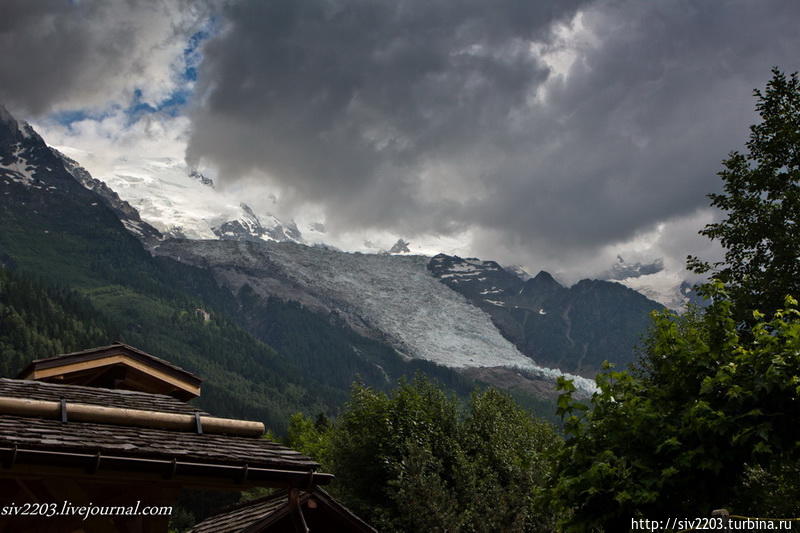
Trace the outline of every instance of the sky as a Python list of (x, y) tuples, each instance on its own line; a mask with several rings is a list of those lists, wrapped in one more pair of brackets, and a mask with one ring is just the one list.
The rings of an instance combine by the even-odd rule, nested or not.
[(773, 66), (790, 73), (800, 68), (800, 3), (793, 0), (658, 0), (549, 0), (391, 0), (129, 0), (121, 3), (98, 0), (0, 0), (0, 99), (16, 116), (30, 120), (50, 143), (73, 146), (97, 159), (81, 162), (101, 179), (103, 156), (131, 154), (178, 157), (213, 174), (220, 187), (241, 190), (256, 203), (277, 197), (282, 218), (301, 218), (311, 213), (325, 222), (331, 239), (344, 246), (375, 236), (426, 244), (428, 253), (439, 242), (468, 255), (554, 272), (567, 282), (586, 277), (617, 277), (638, 264), (673, 281), (689, 277), (683, 268), (687, 253), (714, 258), (721, 250), (696, 233), (718, 215), (709, 209), (706, 194), (720, 190), (721, 161), (733, 150), (742, 150), (755, 116), (753, 90), (765, 86)]

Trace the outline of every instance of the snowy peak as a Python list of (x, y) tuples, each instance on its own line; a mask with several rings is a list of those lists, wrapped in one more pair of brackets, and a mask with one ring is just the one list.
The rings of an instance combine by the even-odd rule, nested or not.
[[(140, 158), (122, 157), (109, 163), (110, 170), (105, 171), (98, 182), (126, 205), (138, 212), (142, 220), (166, 237), (206, 240), (304, 242), (302, 233), (293, 221), (285, 222), (269, 213), (260, 212), (237, 198), (237, 192), (215, 188), (213, 179), (190, 167), (184, 161), (167, 157)], [(89, 154), (69, 147), (61, 147), (62, 152), (78, 160)]]
[(240, 203), (241, 214), (237, 219), (227, 221), (211, 229), (220, 240), (293, 242), (303, 243), (302, 234), (294, 223), (285, 224), (275, 217), (271, 215), (265, 220), (266, 224), (256, 215), (252, 208), (244, 203)]
[(663, 259), (658, 258), (644, 262), (628, 262), (618, 254), (616, 263), (609, 269), (600, 275), (599, 278), (616, 281), (671, 309), (678, 311), (683, 311), (688, 303), (696, 303), (696, 296), (683, 276), (684, 272), (665, 269)]
[(442, 254), (438, 254), (432, 258), (428, 264), (428, 268), (433, 275), (452, 288), (475, 299), (479, 306), (501, 306), (505, 305), (498, 296), (508, 293), (521, 282), (517, 275), (506, 270), (494, 261), (485, 261), (475, 258), (464, 258)]
[(662, 270), (658, 272), (618, 280), (618, 282), (673, 310), (680, 311), (684, 310), (689, 303), (698, 303), (697, 294), (691, 290), (692, 284), (686, 281), (680, 272)]
[[(74, 195), (82, 187), (96, 194), (98, 202), (89, 204), (94, 206), (101, 202), (111, 209), (126, 229), (145, 243), (151, 245), (161, 239), (159, 232), (142, 220), (137, 211), (100, 180), (95, 179), (75, 161), (47, 145), (29, 124), (14, 118), (4, 107), (0, 106), (0, 184), (10, 186), (21, 185), (28, 189), (37, 190), (50, 194), (59, 193)], [(14, 191), (10, 189), (3, 191), (3, 195), (19, 198), (20, 190)]]
[(190, 177), (196, 180), (200, 183), (209, 187), (214, 188), (214, 184), (213, 179), (207, 177), (203, 174), (195, 169), (189, 170), (189, 177)]

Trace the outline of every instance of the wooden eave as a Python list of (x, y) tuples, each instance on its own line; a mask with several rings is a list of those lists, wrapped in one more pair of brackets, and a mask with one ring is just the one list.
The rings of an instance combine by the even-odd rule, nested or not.
[(98, 453), (58, 451), (16, 446), (0, 446), (0, 478), (59, 476), (90, 481), (119, 482), (143, 481), (163, 485), (237, 491), (258, 487), (287, 488), (326, 485), (334, 478), (332, 474), (309, 471), (301, 471), (262, 467), (250, 467), (246, 464), (238, 465), (209, 463), (196, 461), (134, 457)]

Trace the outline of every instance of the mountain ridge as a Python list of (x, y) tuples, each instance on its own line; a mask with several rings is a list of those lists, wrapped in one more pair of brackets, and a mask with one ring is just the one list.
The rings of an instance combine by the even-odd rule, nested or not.
[(597, 280), (584, 279), (569, 287), (565, 287), (544, 271), (525, 281), (514, 272), (505, 269), (495, 262), (440, 254), (430, 259), (428, 268), (434, 276), (489, 314), (500, 332), (522, 352), (541, 365), (557, 367), (564, 371), (590, 377), (597, 373), (605, 360), (623, 366), (635, 361), (637, 344), (649, 326), (649, 313), (664, 307), (620, 283)]

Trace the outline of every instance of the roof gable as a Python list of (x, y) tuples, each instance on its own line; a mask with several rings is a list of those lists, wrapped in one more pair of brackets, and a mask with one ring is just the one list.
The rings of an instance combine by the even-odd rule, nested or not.
[[(319, 487), (315, 487), (312, 491), (295, 489), (279, 491), (264, 497), (230, 506), (220, 514), (208, 518), (194, 526), (188, 533), (266, 533), (272, 531), (295, 531), (294, 521), (301, 516), (300, 520), (312, 531), (332, 531), (360, 533), (376, 533), (375, 529), (361, 519)], [(292, 503), (292, 490), (295, 490), (295, 504)]]
[(56, 383), (138, 391), (142, 392), (168, 395), (184, 401), (199, 396), (202, 381), (199, 377), (164, 360), (122, 343), (32, 361), (20, 374), (18, 378)]

